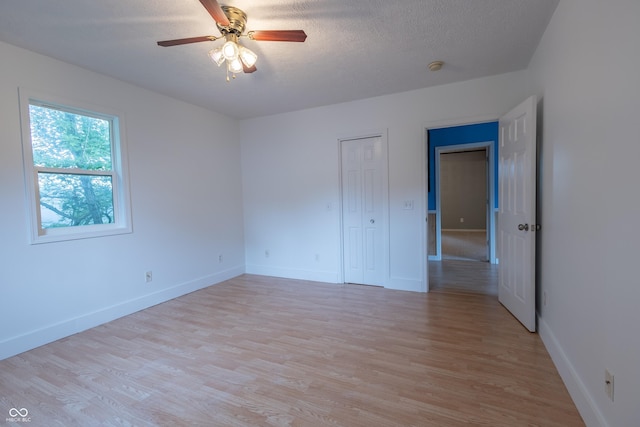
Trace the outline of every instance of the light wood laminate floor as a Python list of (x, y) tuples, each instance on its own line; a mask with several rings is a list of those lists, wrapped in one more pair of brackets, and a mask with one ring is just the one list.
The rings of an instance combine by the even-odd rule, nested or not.
[(498, 266), (487, 262), (460, 260), (444, 260), (440, 261), (429, 261), (428, 265), (429, 277), (429, 288), (431, 292), (446, 292), (480, 294), (493, 296), (497, 298), (498, 292)]
[(31, 426), (374, 426), (584, 426), (538, 335), (527, 332), (493, 297), (451, 292), (415, 293), (353, 285), (336, 285), (244, 275), (13, 357), (0, 362), (0, 410), (6, 418), (10, 408), (27, 408)]
[(441, 247), (443, 260), (459, 260), (482, 261), (488, 261), (487, 244), (487, 233), (483, 230), (472, 231), (458, 230), (441, 230), (441, 236), (442, 240)]

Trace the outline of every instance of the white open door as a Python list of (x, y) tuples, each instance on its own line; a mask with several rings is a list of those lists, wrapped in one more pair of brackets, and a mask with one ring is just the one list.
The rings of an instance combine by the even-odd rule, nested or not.
[(498, 218), (499, 286), (498, 292), (499, 300), (530, 332), (536, 331), (535, 307), (535, 278), (536, 184), (536, 96), (529, 98), (499, 119), (500, 136), (499, 149), (499, 214)]

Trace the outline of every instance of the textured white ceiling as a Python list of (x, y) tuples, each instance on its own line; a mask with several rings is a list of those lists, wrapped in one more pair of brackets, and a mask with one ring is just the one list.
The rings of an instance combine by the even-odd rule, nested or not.
[[(208, 42), (164, 48), (156, 45), (156, 41), (205, 35), (219, 35), (215, 23), (198, 0), (5, 0), (0, 3), (0, 40), (74, 64), (237, 118), (249, 118), (389, 94), (522, 69), (526, 67), (559, 0), (220, 0), (221, 4), (233, 5), (248, 14), (247, 30), (304, 29), (308, 36), (306, 43), (258, 42), (242, 38), (241, 42), (259, 55), (256, 72), (226, 83), (225, 70), (210, 62), (207, 52), (222, 41)], [(445, 60), (445, 67), (437, 73), (428, 72), (427, 64), (434, 60)]]

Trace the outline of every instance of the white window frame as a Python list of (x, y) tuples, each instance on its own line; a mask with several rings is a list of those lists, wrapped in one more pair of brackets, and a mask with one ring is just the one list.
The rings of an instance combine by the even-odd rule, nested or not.
[[(127, 153), (125, 144), (124, 115), (108, 108), (88, 104), (84, 102), (22, 88), (19, 88), (20, 112), (25, 183), (30, 225), (30, 244), (36, 244), (132, 233), (132, 228), (128, 180)], [(93, 171), (89, 173), (80, 169), (60, 169), (34, 166), (29, 105), (49, 107), (77, 114), (108, 120), (111, 125), (112, 169), (108, 171)], [(112, 180), (112, 192), (114, 208), (114, 223), (50, 228), (42, 228), (38, 176), (39, 172), (67, 173), (76, 175), (81, 174), (96, 176), (110, 176)]]

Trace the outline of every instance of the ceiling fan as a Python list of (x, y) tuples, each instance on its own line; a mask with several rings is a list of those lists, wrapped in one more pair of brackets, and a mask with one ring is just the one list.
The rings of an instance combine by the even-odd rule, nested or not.
[(235, 7), (218, 4), (217, 0), (199, 0), (214, 20), (222, 36), (216, 36), (212, 35), (160, 41), (156, 42), (160, 46), (165, 47), (217, 40), (224, 37), (227, 41), (222, 45), (210, 51), (208, 56), (220, 67), (226, 60), (227, 68), (227, 82), (230, 73), (233, 79), (238, 72), (251, 73), (256, 71), (255, 63), (258, 55), (238, 43), (239, 37), (247, 37), (252, 40), (265, 41), (304, 42), (308, 35), (302, 30), (254, 30), (243, 34), (246, 26), (247, 16), (243, 11)]

